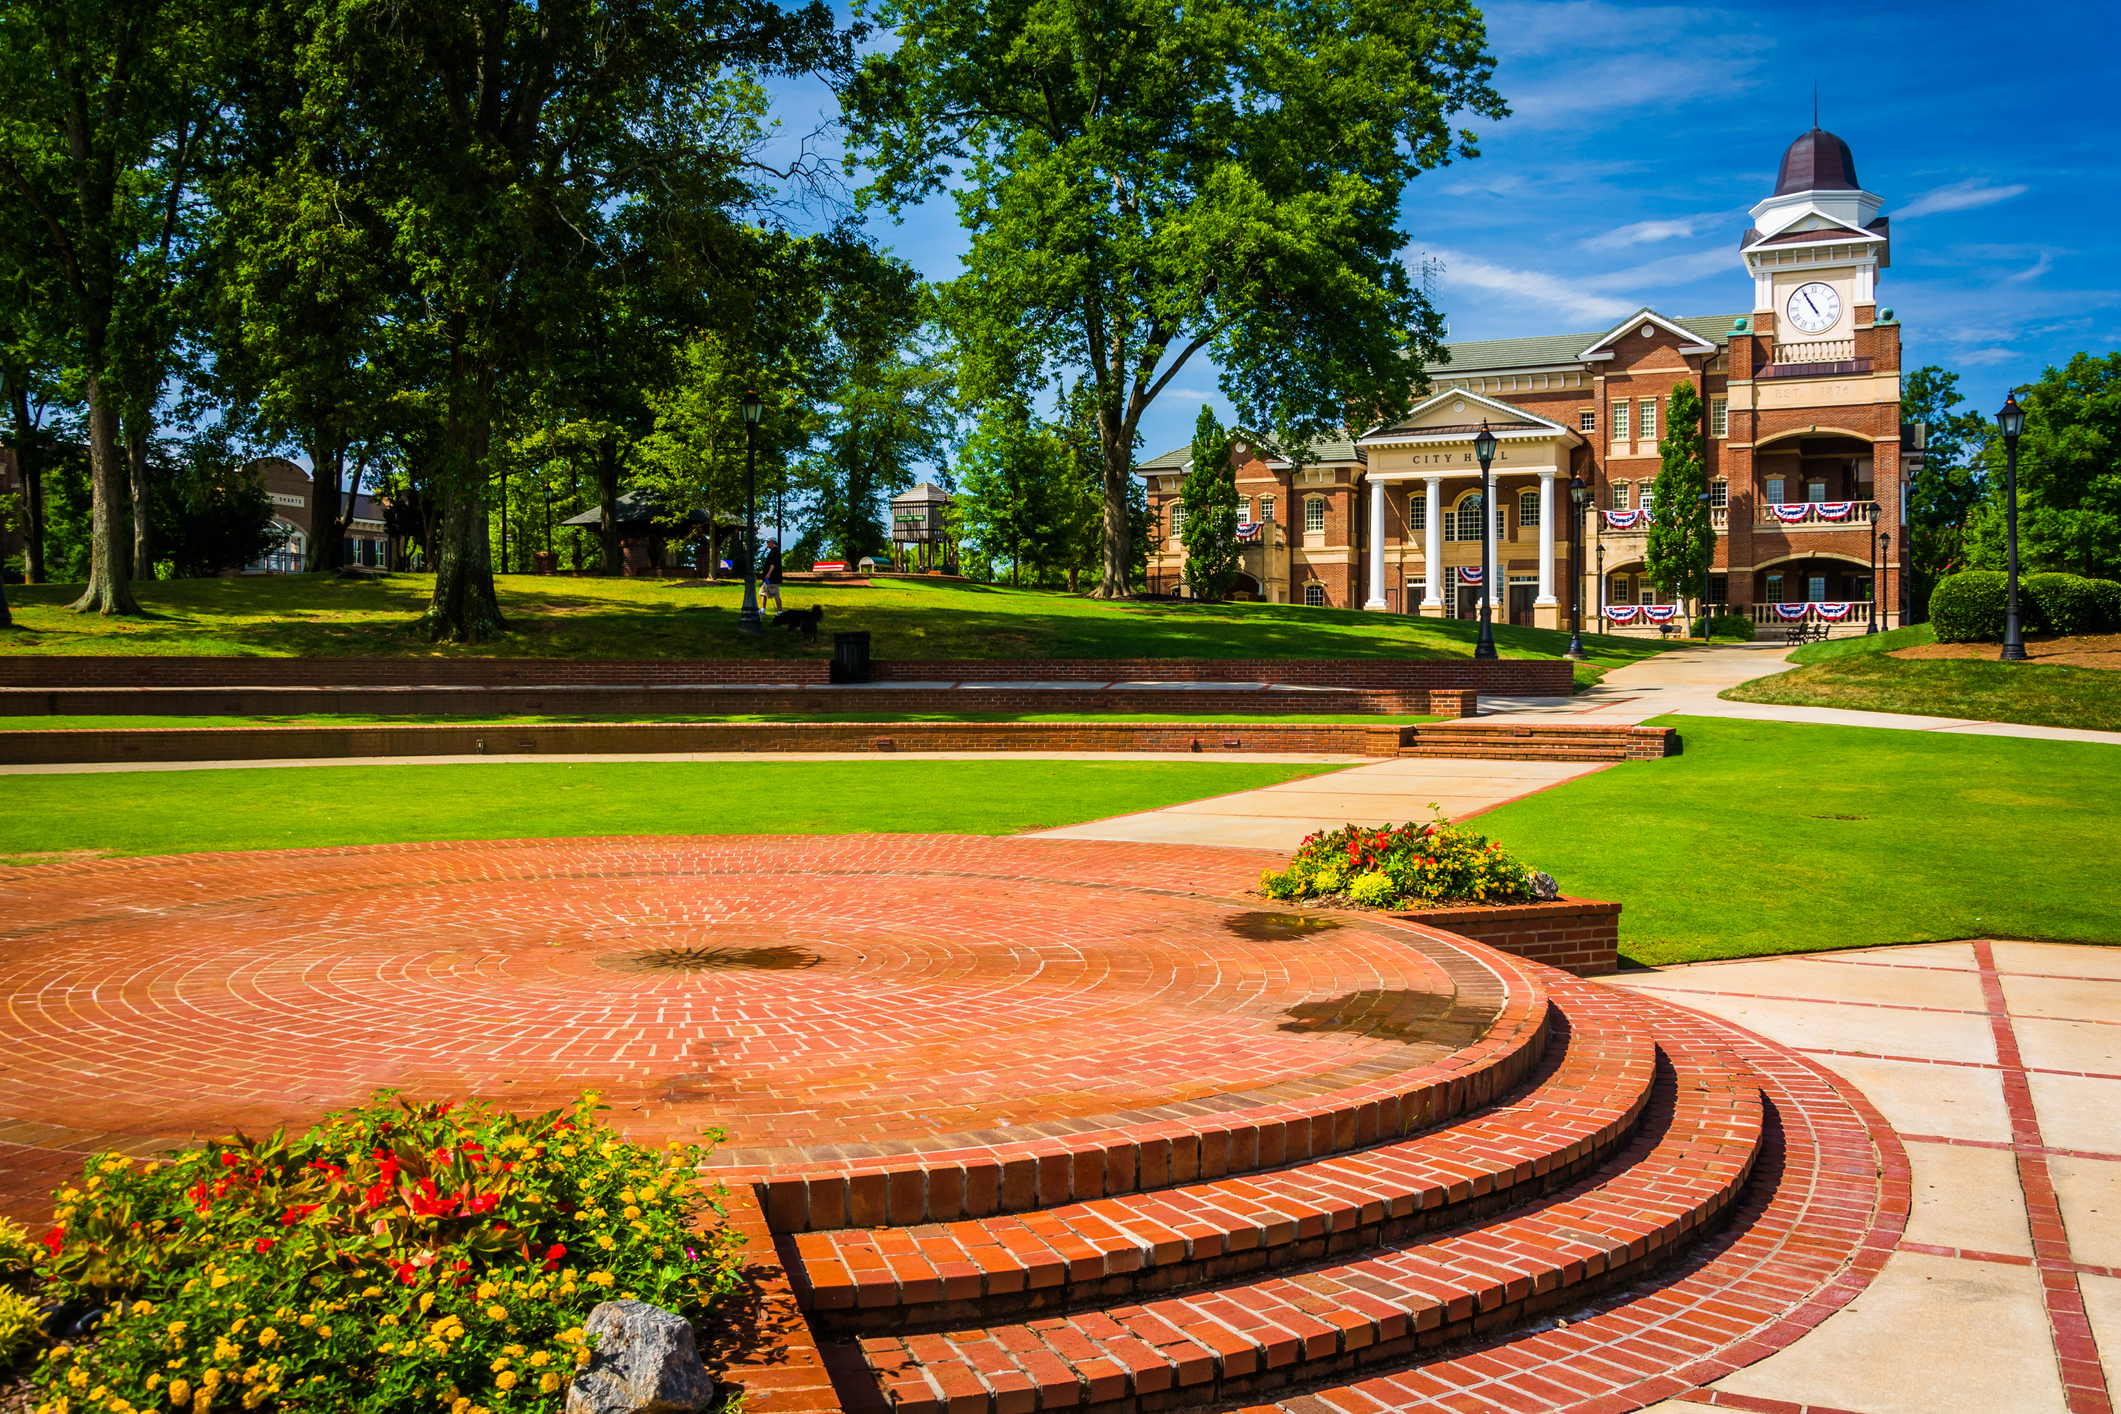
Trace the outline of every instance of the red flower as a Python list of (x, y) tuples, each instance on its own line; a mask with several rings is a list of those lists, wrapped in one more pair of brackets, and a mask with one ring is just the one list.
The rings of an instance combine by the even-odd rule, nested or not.
[(63, 1227), (53, 1227), (41, 1240), (51, 1256), (56, 1257), (62, 1249), (65, 1231)]
[(417, 1271), (411, 1262), (399, 1263), (396, 1269), (396, 1279), (401, 1283), (409, 1286), (415, 1284), (418, 1279)]
[(274, 1238), (260, 1237), (254, 1242), (254, 1251), (261, 1254), (269, 1252), (274, 1245)]
[(221, 1156), (221, 1162), (225, 1167), (234, 1168), (239, 1164), (239, 1158), (232, 1152), (224, 1152)]
[(376, 1184), (365, 1191), (363, 1209), (374, 1209), (383, 1205), (396, 1191), (389, 1182)]
[(548, 1250), (543, 1265), (542, 1270), (549, 1272), (557, 1269), (561, 1262), (565, 1258), (567, 1250), (563, 1244), (555, 1244)]
[(419, 1180), (418, 1191), (411, 1198), (413, 1210), (418, 1216), (447, 1217), (453, 1215), (460, 1199), (458, 1194), (444, 1198), (439, 1195), (432, 1177)]
[(466, 1213), (474, 1215), (481, 1215), (492, 1210), (498, 1201), (498, 1195), (490, 1193), (471, 1197), (466, 1205)]
[(289, 1207), (283, 1214), (281, 1220), (283, 1226), (291, 1226), (301, 1221), (317, 1210), (320, 1205), (314, 1204), (297, 1204)]

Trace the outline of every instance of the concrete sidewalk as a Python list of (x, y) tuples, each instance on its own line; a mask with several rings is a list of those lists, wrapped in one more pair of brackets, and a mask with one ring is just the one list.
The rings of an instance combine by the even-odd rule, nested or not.
[(1664, 1414), (1735, 1408), (1779, 1414), (1810, 1408), (1866, 1414), (2084, 1414), (2111, 1408), (2109, 1391), (2121, 1388), (2121, 948), (1978, 940), (1815, 954), (1624, 973), (1608, 981), (1705, 1011), (1792, 1047), (1847, 1079), (1870, 1099), (1905, 1144), (1912, 1167), (1913, 1210), (1906, 1230), (1882, 1272), (1854, 1301), (1792, 1344), (1696, 1393), (1652, 1407)]

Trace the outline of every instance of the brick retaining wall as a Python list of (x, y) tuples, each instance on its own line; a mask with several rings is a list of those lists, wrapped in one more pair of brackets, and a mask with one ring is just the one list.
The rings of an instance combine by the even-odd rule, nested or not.
[(1396, 755), (1404, 729), (1398, 727), (1336, 724), (928, 723), (803, 723), (468, 725), (108, 729), (0, 732), (0, 764), (60, 764), (533, 754), (549, 755), (926, 751), (992, 752), (1005, 751), (1270, 752), (1385, 757)]
[(1472, 907), (1429, 909), (1395, 915), (1406, 920), (1466, 937), (1508, 953), (1586, 977), (1612, 973), (1618, 969), (1617, 942), (1621, 903), (1563, 897), (1551, 902), (1501, 907)]

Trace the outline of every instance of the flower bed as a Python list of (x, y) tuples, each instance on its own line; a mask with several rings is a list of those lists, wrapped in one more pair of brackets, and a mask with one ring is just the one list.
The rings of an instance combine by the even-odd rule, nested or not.
[(680, 1145), (661, 1155), (626, 1141), (600, 1119), (594, 1094), (571, 1108), (525, 1119), (479, 1107), (377, 1101), (327, 1118), (301, 1139), (233, 1137), (144, 1167), (118, 1154), (90, 1158), (80, 1186), (66, 1188), (33, 1265), (48, 1312), (35, 1369), (40, 1414), (289, 1409), (477, 1414), (560, 1409), (573, 1372), (591, 1359), (583, 1323), (598, 1301), (629, 1296), (696, 1318), (738, 1284), (736, 1257), (716, 1200), (695, 1177), (705, 1151)]
[(1371, 829), (1352, 825), (1306, 837), (1286, 870), (1261, 872), (1260, 891), (1273, 899), (1318, 901), (1378, 909), (1426, 908), (1450, 904), (1499, 904), (1526, 903), (1558, 896), (1552, 880), (1512, 857), (1502, 844), (1438, 815), (1429, 822)]

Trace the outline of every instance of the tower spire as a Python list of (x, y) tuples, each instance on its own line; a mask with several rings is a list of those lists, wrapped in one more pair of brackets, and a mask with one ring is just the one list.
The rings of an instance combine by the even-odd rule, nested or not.
[(1814, 92), (1814, 129), (1819, 129), (1819, 114), (1818, 83), (1815, 77)]

